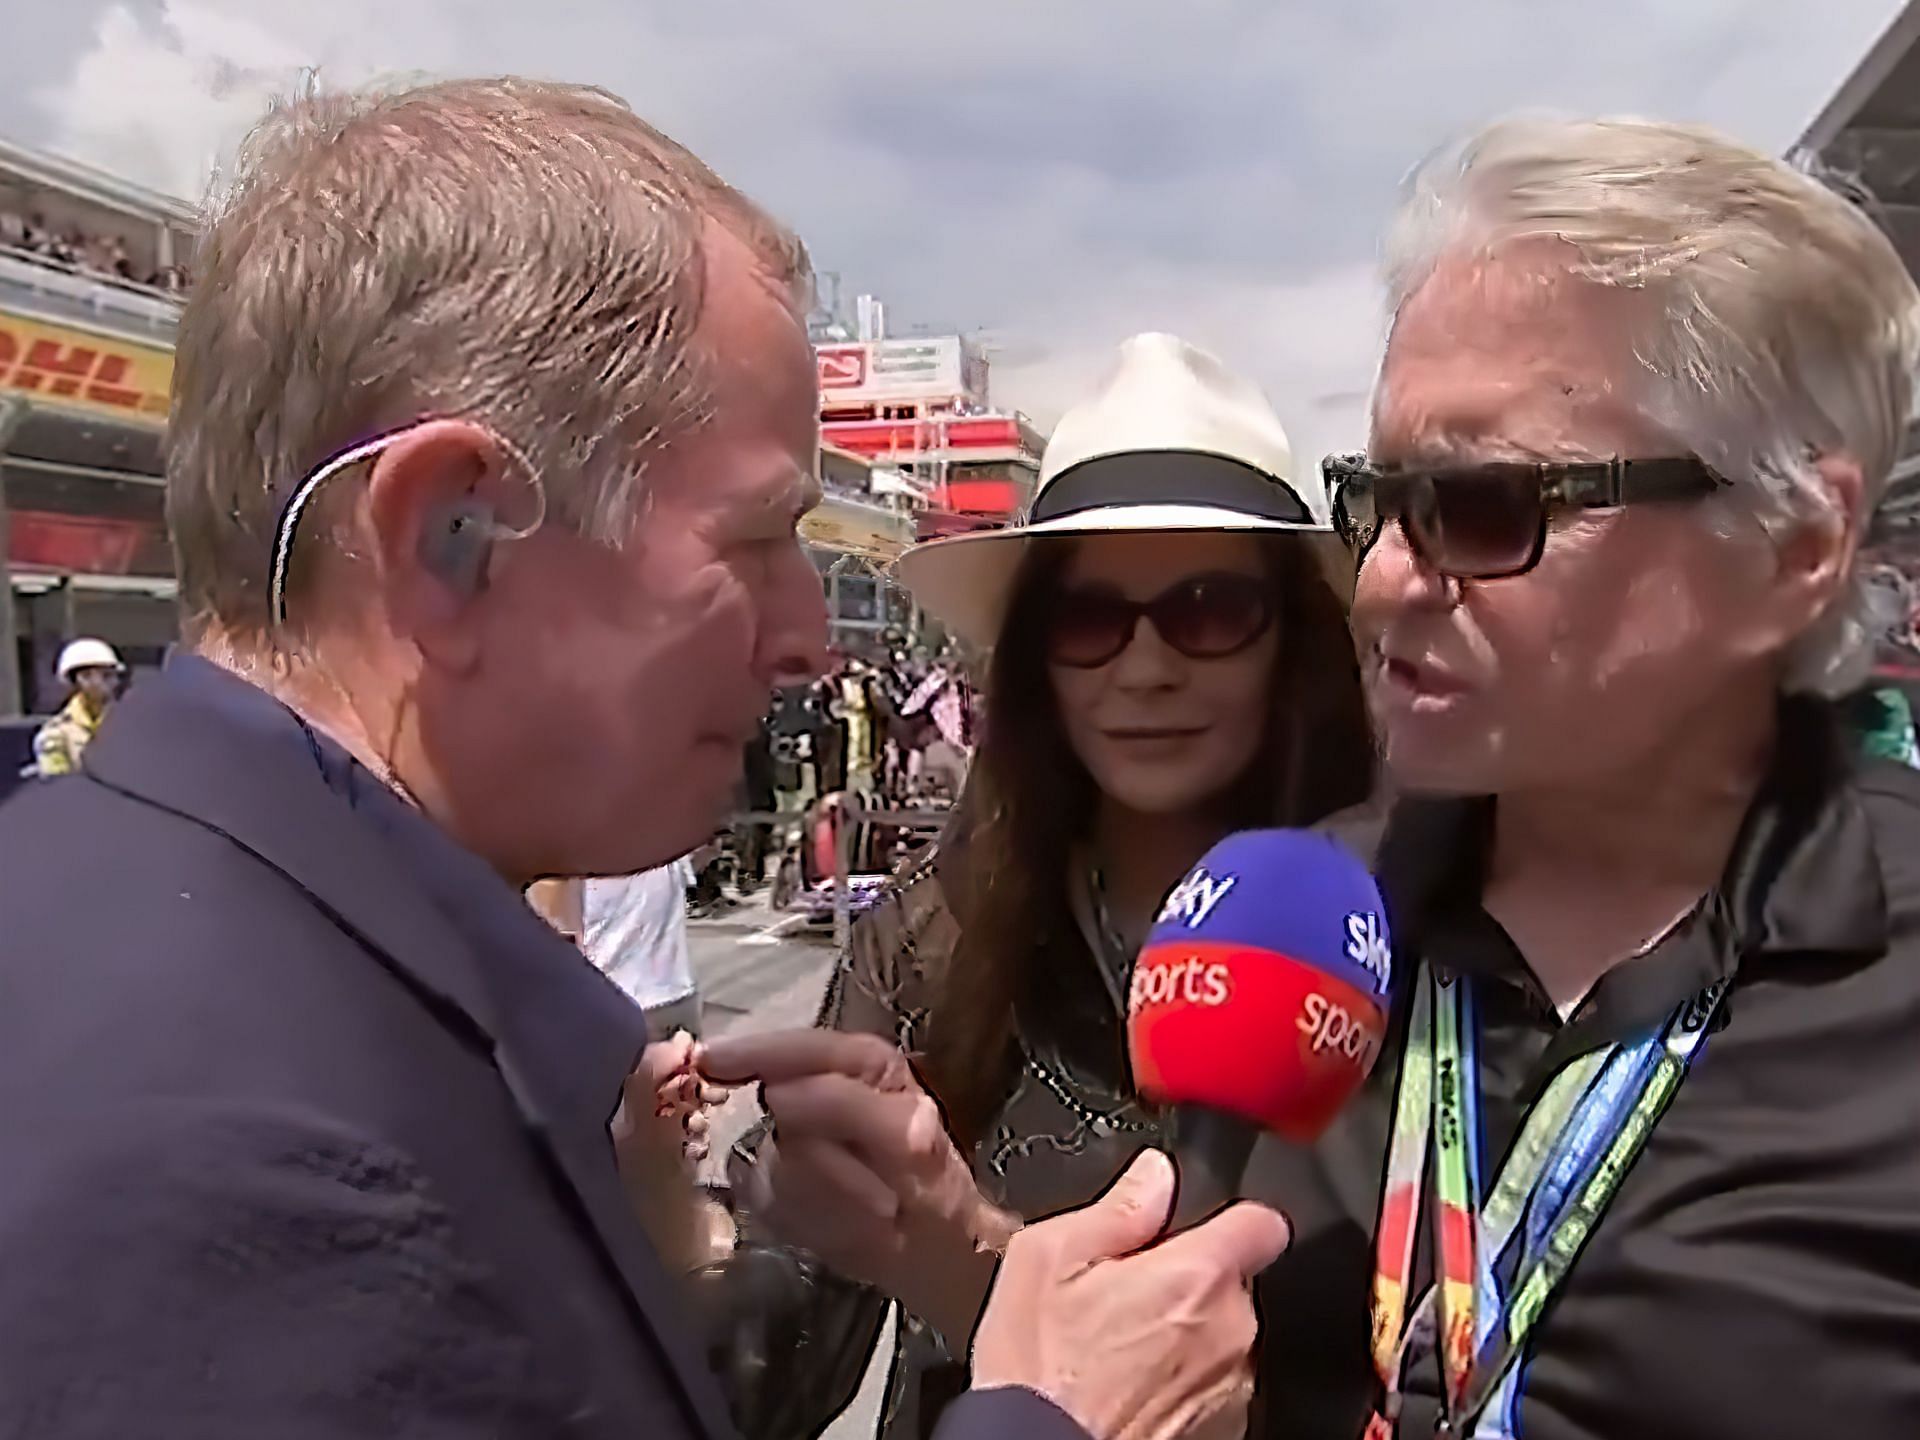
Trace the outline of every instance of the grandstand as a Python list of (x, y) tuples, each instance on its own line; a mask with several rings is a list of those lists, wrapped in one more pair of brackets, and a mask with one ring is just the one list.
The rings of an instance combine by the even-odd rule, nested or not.
[(163, 517), (160, 444), (167, 411), (174, 334), (190, 270), (198, 218), (191, 206), (71, 161), (0, 142), (0, 547), (8, 582), (0, 588), (0, 715), (44, 712), (56, 697), (52, 663), (63, 641), (80, 633), (106, 637), (136, 666), (157, 663), (174, 636), (173, 585)]
[[(1801, 148), (1842, 181), (1858, 187), (1862, 199), (1898, 247), (1910, 270), (1920, 276), (1920, 0), (1910, 0), (1813, 122), (1802, 139)], [(1890, 498), (1889, 519), (1920, 522), (1920, 425), (1910, 426), (1907, 453), (1897, 477), (1898, 495)]]
[[(1855, 191), (1899, 249), (1910, 271), (1920, 276), (1920, 0), (1909, 1), (1807, 129), (1800, 148)], [(1920, 680), (1920, 416), (1909, 420), (1906, 448), (1875, 524), (1868, 562), (1908, 611), (1896, 622), (1881, 649), (1881, 671), (1909, 681)]]
[[(191, 271), (199, 217), (191, 206), (71, 161), (0, 142), (0, 562), (0, 718), (51, 712), (63, 697), (52, 667), (65, 641), (83, 634), (111, 641), (134, 669), (159, 664), (177, 634), (171, 550), (166, 539), (161, 441), (168, 410), (175, 336)], [(913, 539), (913, 519), (907, 501), (878, 483), (873, 456), (826, 445), (820, 461), (826, 496), (803, 530), (830, 602), (836, 640), (849, 645), (912, 624), (902, 597), (885, 591), (871, 569)]]

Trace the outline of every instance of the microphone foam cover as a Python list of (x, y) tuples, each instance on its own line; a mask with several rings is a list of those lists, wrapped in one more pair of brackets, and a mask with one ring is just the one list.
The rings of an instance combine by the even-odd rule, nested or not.
[(1134, 966), (1129, 997), (1129, 1048), (1137, 1089), (1158, 1105), (1199, 1106), (1237, 1116), (1297, 1142), (1315, 1139), (1364, 1080), (1378, 1054), (1388, 1019), (1391, 961), (1385, 909), (1376, 885), (1362, 862), (1330, 837), (1294, 829), (1238, 832), (1215, 845), (1170, 894)]

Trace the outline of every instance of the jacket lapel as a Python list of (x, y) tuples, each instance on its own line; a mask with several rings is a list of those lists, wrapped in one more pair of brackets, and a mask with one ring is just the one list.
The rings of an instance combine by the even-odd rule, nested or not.
[(395, 874), (382, 845), (372, 842), (350, 808), (326, 784), (319, 747), (286, 708), (256, 688), (200, 660), (178, 660), (129, 691), (83, 756), (82, 773), (106, 786), (211, 829), (283, 876), (433, 1008), (438, 1017), (490, 1049), (498, 1024), (466, 948), (448, 945), (448, 924), (426, 898)]
[[(644, 1019), (632, 1008), (631, 1027), (601, 1026), (583, 1048), (536, 986), (523, 987), (506, 1006), (482, 965), (501, 944), (517, 946), (522, 967), (586, 967), (587, 962), (489, 872), (474, 877), (483, 896), (489, 881), (510, 904), (487, 909), (486, 920), (507, 931), (482, 945), (434, 903), (366, 816), (328, 780), (328, 765), (349, 764), (272, 697), (201, 659), (186, 657), (131, 690), (83, 756), (83, 772), (98, 783), (202, 825), (278, 872), (419, 997), (441, 1022), (490, 1054), (527, 1126), (562, 1175), (605, 1259), (619, 1275), (637, 1318), (663, 1352), (691, 1418), (710, 1437), (731, 1434), (725, 1402), (688, 1333), (687, 1305), (652, 1249), (622, 1188), (606, 1127), (645, 1036)], [(379, 782), (355, 765), (347, 783), (378, 788)]]

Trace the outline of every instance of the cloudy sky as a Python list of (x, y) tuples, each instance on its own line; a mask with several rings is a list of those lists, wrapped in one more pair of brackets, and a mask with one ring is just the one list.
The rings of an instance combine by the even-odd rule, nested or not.
[(692, 147), (805, 233), (822, 268), (887, 299), (896, 330), (915, 320), (984, 332), (996, 349), (995, 397), (1046, 419), (1100, 374), (1112, 345), (1137, 329), (1169, 328), (1214, 349), (1264, 384), (1306, 454), (1357, 442), (1382, 323), (1373, 272), (1376, 239), (1401, 175), (1424, 151), (1475, 122), (1516, 109), (1648, 114), (1713, 122), (1770, 149), (1789, 146), (1900, 7), (1896, 0), (818, 0), (3, 0), (0, 132), (190, 196), (264, 102), (307, 65), (338, 84), (396, 72), (519, 72), (601, 83)]

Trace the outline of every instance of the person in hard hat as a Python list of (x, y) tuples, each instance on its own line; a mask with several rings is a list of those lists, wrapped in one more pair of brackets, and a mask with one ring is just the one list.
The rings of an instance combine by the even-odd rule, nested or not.
[(78, 768), (81, 753), (96, 733), (114, 699), (124, 667), (115, 649), (100, 639), (82, 638), (69, 643), (60, 654), (57, 670), (61, 680), (73, 688), (67, 704), (35, 734), (34, 749), (37, 773), (43, 778), (69, 774)]

